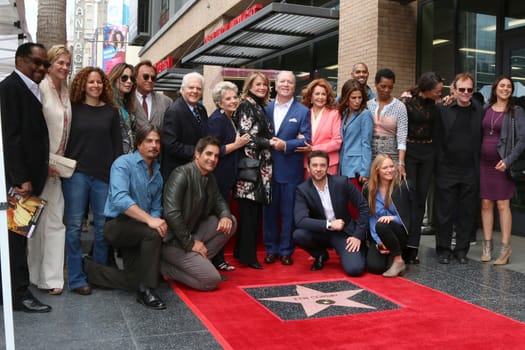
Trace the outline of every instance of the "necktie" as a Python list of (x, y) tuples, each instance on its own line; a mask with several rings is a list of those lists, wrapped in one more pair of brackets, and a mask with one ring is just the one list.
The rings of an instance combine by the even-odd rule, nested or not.
[(147, 95), (143, 95), (142, 98), (143, 99), (142, 102), (142, 106), (145, 112), (145, 114), (148, 118), (149, 121), (148, 107), (146, 97), (147, 99)]
[(196, 106), (193, 110), (193, 112), (197, 121), (199, 125), (202, 123), (201, 117), (197, 108)]

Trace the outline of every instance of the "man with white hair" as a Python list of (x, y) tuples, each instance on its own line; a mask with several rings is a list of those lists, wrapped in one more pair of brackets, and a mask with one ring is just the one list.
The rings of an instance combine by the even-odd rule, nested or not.
[(170, 107), (166, 112), (164, 117), (163, 130), (162, 165), (161, 166), (162, 174), (165, 181), (168, 179), (172, 171), (177, 167), (192, 161), (195, 150), (195, 146), (200, 138), (207, 135), (207, 129), (208, 115), (205, 109), (199, 102), (202, 97), (204, 82), (204, 77), (200, 74), (196, 72), (192, 72), (185, 75), (182, 80), (181, 89), (181, 95)]

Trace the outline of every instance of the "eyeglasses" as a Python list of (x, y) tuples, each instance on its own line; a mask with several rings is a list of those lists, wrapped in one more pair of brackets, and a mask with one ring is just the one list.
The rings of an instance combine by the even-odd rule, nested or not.
[(33, 56), (27, 56), (32, 62), (34, 64), (37, 66), (41, 66), (42, 64), (45, 68), (49, 68), (51, 64), (48, 60), (43, 60), (42, 58)]
[(144, 74), (143, 73), (142, 78), (146, 81), (147, 81), (151, 79), (152, 82), (155, 82), (157, 78), (156, 75)]
[(132, 83), (135, 83), (135, 78), (131, 76), (127, 75), (122, 75), (121, 77), (120, 75), (120, 80), (122, 83), (126, 83), (127, 81), (131, 80)]
[(462, 93), (468, 92), (466, 93), (471, 93), (473, 92), (473, 88), (457, 88), (458, 91)]

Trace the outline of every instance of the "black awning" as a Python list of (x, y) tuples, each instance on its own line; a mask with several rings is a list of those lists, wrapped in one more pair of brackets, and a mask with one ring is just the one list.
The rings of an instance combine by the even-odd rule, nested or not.
[(183, 64), (232, 66), (239, 67), (253, 61), (262, 59), (277, 52), (288, 49), (327, 34), (338, 30), (339, 24), (339, 12), (333, 9), (282, 3), (271, 3), (253, 15), (181, 59)]
[(202, 69), (197, 69), (177, 68), (173, 67), (165, 70), (161, 72), (157, 75), (157, 79), (155, 83), (155, 87), (154, 90), (159, 91), (176, 91), (180, 90), (181, 85), (183, 76), (188, 73), (196, 71), (202, 74)]

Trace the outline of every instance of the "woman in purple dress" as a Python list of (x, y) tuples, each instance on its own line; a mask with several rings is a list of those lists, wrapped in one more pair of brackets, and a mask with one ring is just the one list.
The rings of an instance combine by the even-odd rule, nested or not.
[[(480, 187), (482, 227), (484, 235), (481, 260), (486, 263), (492, 259), (492, 239), (494, 219), (494, 202), (497, 203), (502, 241), (499, 257), (495, 260), (494, 265), (500, 265), (507, 264), (511, 254), (510, 240), (512, 224), (512, 219), (510, 207), (510, 201), (515, 191), (515, 185), (512, 179), (507, 175), (506, 171), (525, 149), (525, 114), (523, 109), (514, 105), (512, 98), (514, 84), (511, 78), (507, 76), (500, 76), (493, 84), (489, 104), (482, 123), (483, 133), (480, 162)], [(514, 124), (514, 148), (511, 137), (513, 130)]]

